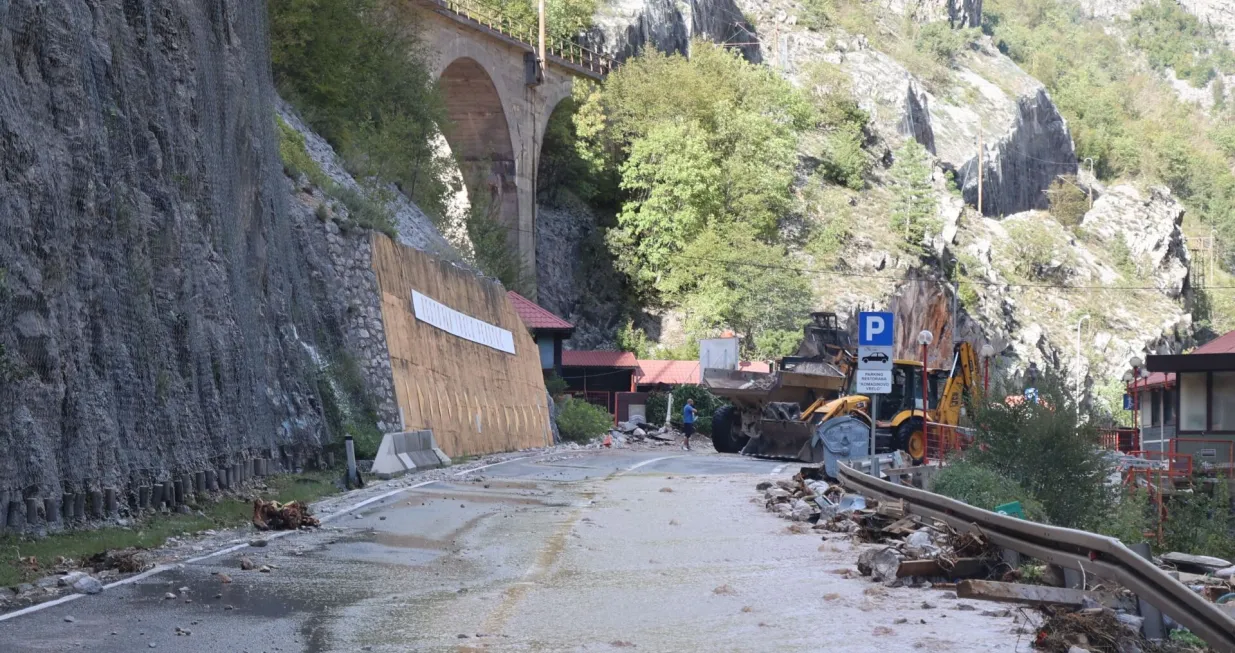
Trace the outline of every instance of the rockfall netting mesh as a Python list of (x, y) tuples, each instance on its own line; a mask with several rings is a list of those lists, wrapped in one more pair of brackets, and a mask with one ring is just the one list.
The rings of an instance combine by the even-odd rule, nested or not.
[(320, 298), (331, 281), (324, 254), (314, 249), (320, 224), (295, 218), (275, 136), (265, 4), (232, 0), (192, 3), (110, 0), (85, 5), (67, 0), (15, 0), (0, 4), (0, 452), (0, 528), (151, 504), (167, 493), (200, 491), (278, 467), (304, 465), (332, 435), (323, 416), (321, 366), (341, 339), (341, 311), (322, 310)]

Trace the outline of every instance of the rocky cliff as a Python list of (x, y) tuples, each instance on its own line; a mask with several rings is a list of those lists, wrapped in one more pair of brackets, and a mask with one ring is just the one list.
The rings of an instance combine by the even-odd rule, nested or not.
[[(264, 3), (219, 0), (208, 4), (107, 0), (85, 4), (63, 0), (0, 1), (0, 450), (0, 491), (14, 500), (111, 489), (124, 490), (192, 472), (263, 458), (298, 466), (332, 437), (324, 417), (324, 372), (359, 365), (380, 392), (380, 374), (365, 358), (381, 340), (380, 318), (367, 298), (367, 260), (355, 247), (363, 236), (343, 234), (308, 204), (288, 200), (302, 191), (284, 175), (277, 145)], [(397, 419), (387, 405), (378, 416), (391, 424)]]
[(731, 43), (750, 61), (757, 62), (761, 60), (761, 52), (754, 26), (745, 17), (733, 0), (615, 0), (603, 3), (594, 20), (594, 26), (582, 39), (585, 44), (594, 49), (624, 59), (635, 55), (649, 47), (668, 53), (688, 54), (690, 39), (701, 38), (721, 43)]

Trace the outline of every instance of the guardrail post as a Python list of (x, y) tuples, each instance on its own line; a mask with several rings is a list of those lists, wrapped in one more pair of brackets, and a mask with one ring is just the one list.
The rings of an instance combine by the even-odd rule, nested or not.
[[(1161, 611), (1138, 596), (1138, 613), (1143, 617), (1142, 634), (1149, 639), (1161, 639), (1165, 637), (1165, 626)], [(1152, 560), (1151, 548), (1147, 541), (1129, 546), (1131, 550), (1147, 560)]]

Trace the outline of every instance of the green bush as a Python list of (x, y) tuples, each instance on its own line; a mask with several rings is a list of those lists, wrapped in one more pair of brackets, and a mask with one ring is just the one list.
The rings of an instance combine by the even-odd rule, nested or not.
[(932, 22), (921, 27), (915, 40), (915, 47), (920, 51), (933, 57), (938, 63), (948, 66), (953, 65), (957, 56), (977, 38), (978, 33), (977, 29), (953, 29), (947, 22)]
[(982, 509), (993, 510), (1000, 505), (1019, 501), (1028, 520), (1043, 521), (1046, 517), (1046, 510), (1026, 489), (994, 469), (962, 460), (943, 468), (935, 478), (932, 491)]
[(1151, 527), (1151, 517), (1148, 491), (1135, 488), (1128, 492), (1121, 492), (1110, 510), (1096, 526), (1096, 532), (1119, 539), (1126, 545), (1132, 545), (1145, 541), (1145, 534)]
[(1051, 215), (1063, 225), (1067, 227), (1074, 227), (1079, 226), (1089, 208), (1088, 197), (1086, 193), (1077, 186), (1075, 176), (1061, 176), (1054, 181), (1047, 192)]
[(1167, 507), (1168, 515), (1163, 525), (1163, 535), (1165, 550), (1229, 558), (1235, 556), (1235, 539), (1231, 534), (1232, 520), (1230, 497), (1225, 478), (1207, 479), (1197, 476), (1194, 480), (1192, 493), (1178, 492), (1170, 495)]
[[(1025, 401), (1010, 405), (1004, 401), (976, 404), (971, 411), (975, 426), (975, 442), (965, 453), (966, 461), (990, 470), (1020, 486), (1041, 504), (1047, 519), (1053, 524), (1076, 528), (1095, 528), (1110, 511), (1115, 495), (1106, 482), (1111, 472), (1111, 463), (1101, 448), (1095, 420), (1087, 416), (1082, 420), (1071, 393), (1058, 375), (1045, 370), (1036, 384), (1041, 403)], [(993, 396), (1005, 396), (996, 391)]]
[(613, 418), (605, 409), (580, 399), (568, 398), (558, 404), (557, 425), (562, 439), (567, 441), (583, 443), (602, 435), (613, 427)]
[(568, 388), (568, 382), (564, 379), (555, 373), (551, 373), (545, 380), (545, 387), (550, 396), (555, 397), (561, 396)]
[[(673, 413), (670, 422), (675, 428), (681, 429), (683, 425), (682, 419), (685, 402), (689, 399), (694, 399), (697, 412), (696, 419), (696, 431), (710, 436), (713, 413), (726, 402), (713, 395), (705, 388), (695, 385), (681, 385), (672, 390), (673, 402)], [(646, 418), (649, 423), (659, 425), (664, 423), (669, 393), (654, 392), (649, 395), (646, 405)]]

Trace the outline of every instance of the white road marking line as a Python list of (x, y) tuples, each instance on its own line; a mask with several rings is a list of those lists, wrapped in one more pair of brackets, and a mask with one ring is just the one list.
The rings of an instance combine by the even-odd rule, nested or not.
[(770, 475), (776, 475), (782, 472), (786, 465), (782, 465), (775, 467), (770, 473)]
[(664, 456), (640, 462), (621, 472), (617, 475), (623, 475), (650, 464), (669, 459), (684, 457), (685, 455), (680, 455)]
[(0, 615), (0, 622), (61, 604), (80, 598), (87, 595), (81, 594), (71, 594), (54, 600), (32, 606), (6, 614)]
[[(160, 565), (139, 574), (125, 578), (104, 586), (104, 590), (133, 583), (181, 566), (198, 562), (250, 547), (247, 542), (226, 547), (211, 553), (171, 564)], [(326, 516), (320, 518), (320, 521), (325, 522), (401, 493), (438, 482), (440, 480), (431, 480), (393, 490), (365, 500)], [(4, 614), (0, 614), (0, 622), (43, 610), (87, 596), (83, 594), (71, 594), (56, 599)], [(460, 476), (486, 468), (535, 457), (536, 456), (524, 456), (455, 472), (454, 476)], [(281, 531), (266, 535), (265, 539), (270, 540), (292, 535), (300, 531)], [(656, 462), (652, 460), (642, 464)]]

